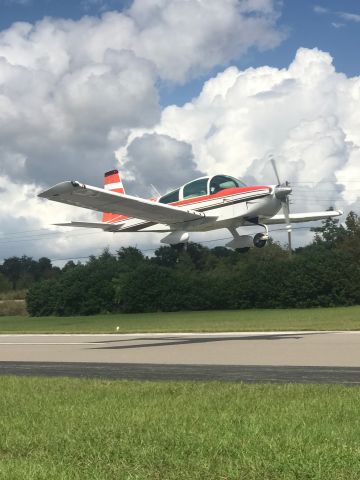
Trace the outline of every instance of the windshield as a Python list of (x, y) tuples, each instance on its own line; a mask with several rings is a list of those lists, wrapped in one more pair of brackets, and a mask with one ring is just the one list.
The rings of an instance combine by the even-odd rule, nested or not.
[(179, 201), (179, 189), (176, 190), (171, 192), (163, 196), (159, 199), (159, 203), (162, 203), (167, 204)]

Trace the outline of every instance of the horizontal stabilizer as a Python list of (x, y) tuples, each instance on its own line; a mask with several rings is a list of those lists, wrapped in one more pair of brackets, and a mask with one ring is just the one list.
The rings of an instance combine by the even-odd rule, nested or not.
[(108, 224), (101, 222), (77, 222), (73, 221), (69, 223), (58, 223), (53, 225), (60, 226), (73, 227), (92, 228), (96, 228), (111, 232), (116, 232), (120, 230), (123, 224), (122, 223), (114, 224)]
[[(291, 213), (289, 216), (290, 223), (297, 223), (314, 221), (341, 216), (344, 213), (340, 210), (331, 210), (329, 211), (316, 212), (296, 213)], [(285, 219), (284, 215), (276, 215), (271, 218), (266, 218), (261, 220), (264, 224), (268, 225), (277, 224), (281, 224), (286, 223), (286, 219)]]

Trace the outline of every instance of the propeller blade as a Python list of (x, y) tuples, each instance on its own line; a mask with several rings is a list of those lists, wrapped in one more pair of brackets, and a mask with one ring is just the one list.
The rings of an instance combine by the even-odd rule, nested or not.
[(286, 223), (287, 227), (287, 228), (291, 230), (290, 216), (289, 213), (289, 206), (288, 199), (285, 200), (281, 202), (282, 206), (282, 208)]
[(270, 160), (274, 170), (276, 178), (277, 178), (278, 185), (282, 184), (281, 183), (277, 168), (276, 163), (274, 158), (272, 157)]

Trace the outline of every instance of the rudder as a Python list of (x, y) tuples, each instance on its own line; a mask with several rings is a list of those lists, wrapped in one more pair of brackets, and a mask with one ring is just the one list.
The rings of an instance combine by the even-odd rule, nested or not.
[[(123, 186), (121, 178), (118, 170), (112, 170), (104, 173), (104, 189), (121, 194), (125, 194), (125, 190)], [(110, 213), (103, 213), (102, 222), (107, 223), (111, 223), (120, 221), (125, 219), (129, 217), (127, 217), (122, 215)]]

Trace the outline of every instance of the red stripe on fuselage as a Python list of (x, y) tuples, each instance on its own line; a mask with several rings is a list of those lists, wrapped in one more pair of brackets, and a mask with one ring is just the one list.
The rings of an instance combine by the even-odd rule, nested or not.
[[(270, 192), (272, 187), (266, 186), (253, 186), (249, 187), (238, 187), (226, 189), (220, 191), (214, 194), (188, 198), (177, 202), (167, 204), (173, 206), (178, 206), (194, 204), (201, 203), (210, 200), (218, 198), (224, 198), (228, 196), (232, 196), (244, 193), (249, 193), (258, 191), (266, 189)], [(112, 219), (106, 223), (111, 223), (122, 220), (133, 218), (134, 217), (129, 217), (121, 216), (117, 215), (116, 219)]]
[(188, 198), (177, 202), (172, 203), (169, 205), (177, 206), (186, 205), (194, 203), (198, 203), (213, 199), (226, 197), (235, 195), (243, 193), (247, 193), (259, 190), (268, 189), (270, 192), (270, 187), (266, 186), (253, 186), (251, 187), (238, 187), (225, 189), (218, 192), (214, 194)]

